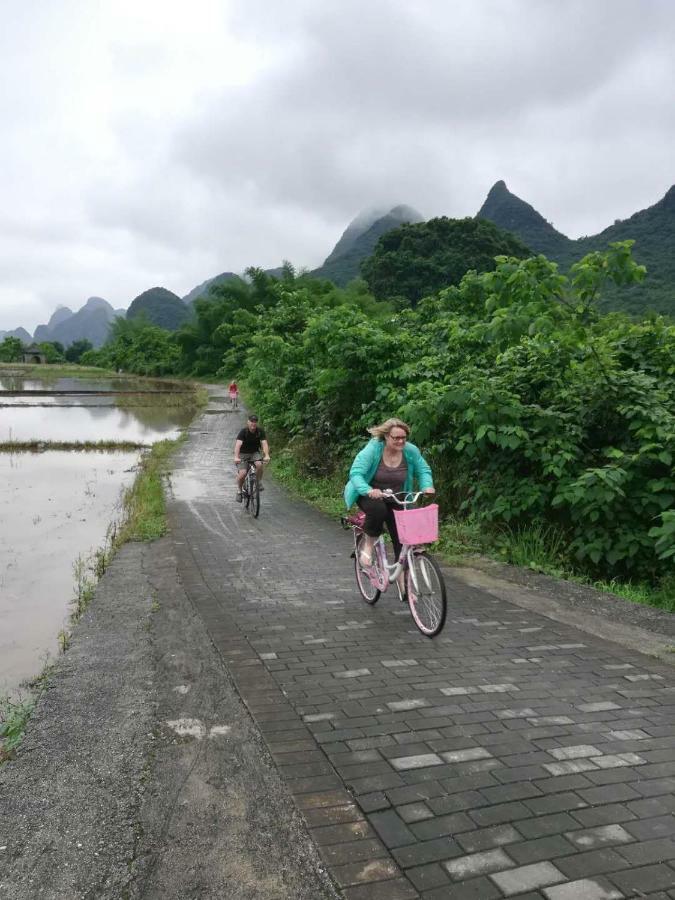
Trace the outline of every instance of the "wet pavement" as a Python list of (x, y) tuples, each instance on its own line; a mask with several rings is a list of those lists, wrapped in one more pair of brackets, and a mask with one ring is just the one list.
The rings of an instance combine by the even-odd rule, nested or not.
[(224, 415), (201, 418), (174, 474), (170, 519), (181, 582), (219, 651), (331, 873), (348, 900), (422, 898), (533, 898), (597, 900), (630, 897), (675, 898), (675, 670), (669, 665), (597, 636), (603, 623), (588, 617), (595, 635), (468, 584), (460, 572), (446, 570), (450, 608), (444, 632), (431, 642), (416, 630), (407, 611), (390, 592), (370, 608), (356, 594), (348, 536), (337, 523), (287, 495), (268, 478), (259, 520), (251, 519), (233, 499), (232, 445), (239, 423)]

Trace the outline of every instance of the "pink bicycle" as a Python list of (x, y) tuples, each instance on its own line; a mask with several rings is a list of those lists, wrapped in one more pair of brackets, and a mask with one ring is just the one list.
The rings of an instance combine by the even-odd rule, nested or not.
[[(360, 593), (367, 604), (374, 605), (392, 583), (396, 584), (401, 602), (407, 600), (415, 624), (424, 635), (432, 637), (440, 632), (445, 622), (447, 607), (445, 582), (439, 566), (426, 552), (425, 546), (438, 540), (438, 506), (434, 504), (424, 507), (410, 508), (422, 496), (422, 492), (397, 494), (385, 490), (384, 495), (402, 507), (394, 512), (398, 532), (402, 547), (397, 561), (392, 564), (388, 561), (384, 539), (381, 535), (375, 543), (372, 564), (364, 567), (360, 562), (361, 545), (364, 538), (363, 526), (366, 516), (362, 511), (342, 518), (343, 527), (352, 529), (354, 540), (354, 553), (356, 581)], [(404, 572), (405, 596), (401, 591), (397, 577)]]

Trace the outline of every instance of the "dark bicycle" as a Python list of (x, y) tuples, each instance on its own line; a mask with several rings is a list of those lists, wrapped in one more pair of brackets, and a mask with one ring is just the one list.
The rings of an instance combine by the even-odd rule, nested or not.
[(259, 516), (260, 508), (260, 487), (258, 482), (256, 464), (256, 460), (249, 460), (247, 466), (246, 475), (242, 485), (242, 499), (245, 510), (250, 513), (256, 518)]

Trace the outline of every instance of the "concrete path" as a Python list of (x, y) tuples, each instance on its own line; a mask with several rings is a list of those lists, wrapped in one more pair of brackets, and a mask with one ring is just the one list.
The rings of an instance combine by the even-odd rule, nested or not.
[(181, 587), (170, 539), (150, 544), (127, 544), (99, 584), (92, 605), (74, 631), (71, 649), (57, 660), (15, 760), (0, 769), (0, 898), (6, 900), (221, 900), (336, 900), (337, 895), (281, 778), (204, 627)]
[[(675, 669), (602, 637), (603, 621), (591, 619), (595, 635), (539, 613), (526, 588), (512, 588), (514, 603), (499, 597), (494, 585), (475, 587), (448, 571), (449, 611), (444, 633), (432, 641), (423, 637), (391, 592), (371, 609), (356, 594), (348, 536), (335, 522), (293, 499), (267, 479), (259, 520), (251, 519), (234, 500), (232, 446), (240, 420), (226, 413), (205, 415), (196, 423), (173, 479), (170, 521), (181, 583), (223, 659), (328, 867), (347, 900), (542, 898), (549, 900), (606, 900), (631, 897), (675, 898)], [(611, 637), (622, 639), (617, 625)]]

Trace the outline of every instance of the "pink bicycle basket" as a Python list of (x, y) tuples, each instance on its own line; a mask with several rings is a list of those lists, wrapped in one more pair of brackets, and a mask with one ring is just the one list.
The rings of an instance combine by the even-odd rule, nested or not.
[(410, 545), (434, 543), (438, 538), (438, 504), (432, 504), (424, 507), (402, 510), (394, 510), (394, 514), (400, 542)]

